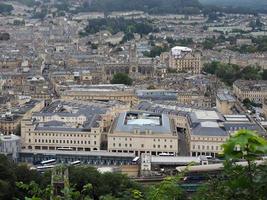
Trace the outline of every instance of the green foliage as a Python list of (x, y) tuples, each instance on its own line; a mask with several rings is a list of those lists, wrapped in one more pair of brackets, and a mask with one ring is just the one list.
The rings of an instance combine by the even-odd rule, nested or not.
[(0, 41), (6, 41), (10, 39), (10, 34), (5, 32), (1, 33), (0, 34)]
[(215, 39), (210, 38), (206, 38), (204, 42), (202, 44), (203, 48), (206, 49), (213, 49), (216, 44), (216, 43)]
[(267, 50), (267, 36), (262, 36), (260, 37), (252, 38), (252, 40), (253, 44), (251, 45), (243, 45), (239, 47), (235, 46), (231, 48), (230, 49), (234, 51), (237, 51), (244, 54), (249, 53), (266, 52)]
[(244, 159), (250, 161), (258, 159), (260, 154), (261, 155), (267, 153), (267, 141), (254, 132), (249, 130), (239, 130), (235, 135), (231, 136), (229, 140), (223, 145), (224, 153), (225, 157), (229, 159), (229, 158), (234, 159)]
[(247, 109), (250, 109), (251, 107), (252, 101), (251, 103), (250, 99), (247, 98), (242, 101), (244, 102), (242, 102)]
[[(261, 200), (260, 196), (266, 195), (266, 192), (261, 190), (257, 185), (252, 185), (256, 189), (254, 193), (250, 192), (251, 183), (248, 177), (247, 167), (243, 167), (239, 165), (233, 165), (227, 162), (224, 167), (224, 172), (216, 178), (212, 178), (206, 183), (202, 186), (194, 197), (194, 200), (224, 200), (229, 199), (229, 200), (233, 199), (238, 200)], [(256, 167), (257, 166), (253, 165), (253, 172), (256, 172)], [(260, 173), (256, 174), (254, 173), (255, 177), (259, 178)]]
[(12, 5), (1, 3), (0, 4), (0, 13), (4, 13), (2, 14), (6, 13), (9, 13), (14, 9)]
[(14, 25), (19, 26), (21, 25), (25, 25), (25, 21), (23, 20), (14, 20), (13, 23)]
[(183, 194), (183, 192), (179, 184), (181, 178), (180, 176), (174, 177), (168, 177), (163, 180), (159, 185), (151, 186), (149, 189), (147, 197), (147, 200), (175, 200), (184, 200), (185, 198)]
[(89, 2), (85, 2), (81, 7), (76, 10), (76, 12), (99, 11), (105, 12), (120, 11), (127, 11), (138, 10), (154, 14), (171, 13), (195, 14), (196, 14), (200, 12), (200, 5), (198, 1), (196, 0), (185, 0), (187, 1), (181, 0), (133, 0), (93, 0)]
[(44, 19), (46, 16), (48, 12), (48, 9), (45, 7), (44, 7), (40, 10), (42, 11), (35, 12), (33, 13), (32, 18), (39, 19)]
[(194, 44), (194, 42), (192, 38), (187, 38), (183, 39), (175, 40), (172, 38), (168, 37), (167, 36), (166, 41), (169, 43), (170, 47), (179, 46), (189, 46), (193, 44)]
[[(239, 130), (235, 135), (231, 136), (229, 140), (223, 145), (224, 149), (224, 154), (227, 159), (224, 165), (224, 169), (222, 174), (215, 178), (210, 179), (198, 192), (195, 196), (194, 200), (219, 200), (223, 199), (248, 200), (261, 200), (266, 199), (267, 192), (267, 180), (267, 176), (266, 163), (261, 165), (256, 165), (254, 161), (267, 152), (267, 141), (252, 131), (246, 130)], [(239, 159), (243, 159), (247, 160), (248, 165), (245, 167), (234, 163), (231, 161)]]
[(111, 79), (111, 84), (119, 84), (132, 85), (133, 80), (126, 74), (124, 73), (118, 73), (114, 75), (112, 81)]
[[(81, 191), (81, 194), (88, 196), (94, 199), (111, 199), (128, 197), (132, 195), (132, 191), (140, 191), (139, 185), (131, 181), (127, 176), (117, 173), (108, 173), (100, 174), (95, 168), (91, 167), (86, 167), (80, 166), (82, 167), (73, 167), (69, 169), (70, 177), (70, 183), (74, 185), (74, 187), (77, 191)], [(130, 198), (125, 198), (128, 199)]]
[(265, 69), (264, 69), (262, 74), (262, 78), (263, 80), (267, 80), (267, 70)]
[(215, 61), (215, 62), (204, 64), (203, 71), (207, 73), (216, 75), (219, 78), (224, 82), (229, 85), (232, 85), (237, 79), (254, 80), (258, 80), (262, 79), (262, 73), (260, 67), (256, 66), (257, 67), (252, 66), (248, 66), (242, 69), (241, 70), (240, 66), (233, 64), (225, 64), (218, 62)]
[(19, 2), (29, 7), (34, 7), (35, 5), (39, 5), (39, 3), (37, 1), (33, 0), (16, 0)]
[(133, 33), (137, 33), (143, 35), (143, 34), (147, 34), (153, 31), (153, 28), (147, 20), (136, 20), (132, 19), (116, 18), (111, 18), (105, 19), (107, 18), (103, 19), (95, 19), (89, 20), (88, 24), (85, 28), (83, 32), (85, 34), (94, 34), (100, 31), (102, 31), (107, 30), (113, 34), (115, 34), (121, 31), (125, 33), (125, 39), (128, 40), (133, 38)]
[(169, 49), (167, 46), (153, 46), (151, 50), (149, 51), (151, 52), (144, 52), (144, 56), (148, 57), (152, 57), (153, 58), (157, 56), (160, 56), (162, 52), (166, 52), (170, 50)]
[(13, 165), (9, 161), (4, 155), (0, 155), (0, 199), (12, 199), (13, 194), (15, 190), (15, 181), (16, 177), (15, 176), (14, 169)]
[[(265, 200), (267, 193), (267, 171), (266, 164), (258, 165), (254, 161), (259, 159), (259, 157), (267, 152), (267, 141), (252, 131), (246, 130), (240, 130), (235, 134), (223, 145), (224, 149), (224, 155), (227, 159), (224, 165), (223, 173), (209, 179), (192, 198), (196, 200)], [(181, 188), (180, 183), (184, 174), (179, 174), (178, 176), (168, 177), (158, 184), (143, 188), (138, 184), (131, 180), (125, 175), (117, 173), (107, 173), (101, 174), (95, 168), (87, 166), (70, 166), (69, 173), (70, 186), (65, 187), (61, 192), (62, 196), (55, 197), (54, 200), (154, 200), (184, 200), (188, 199)], [(51, 172), (42, 174), (29, 170), (26, 165), (22, 165), (18, 166), (11, 162), (4, 156), (0, 156), (0, 199), (50, 200), (51, 189), (50, 182), (51, 176)], [(233, 161), (241, 159), (247, 160), (248, 166), (243, 166), (239, 165)]]
[(17, 182), (16, 184), (17, 188), (22, 190), (26, 192), (25, 197), (28, 196), (28, 198), (41, 199), (48, 200), (50, 198), (51, 192), (51, 186), (47, 186), (46, 188), (42, 189), (36, 182), (32, 181), (28, 184), (26, 184), (22, 182)]

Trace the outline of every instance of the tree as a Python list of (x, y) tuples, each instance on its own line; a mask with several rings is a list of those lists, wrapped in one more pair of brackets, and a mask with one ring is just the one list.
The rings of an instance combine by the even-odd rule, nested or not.
[(212, 39), (208, 38), (210, 39), (205, 39), (205, 40), (202, 44), (202, 45), (204, 49), (213, 49), (215, 47), (216, 43), (214, 39)]
[(4, 33), (0, 33), (0, 41), (3, 40), (1, 41), (6, 41), (10, 39), (10, 34), (5, 32)]
[(244, 159), (249, 162), (258, 159), (259, 157), (267, 152), (267, 141), (263, 138), (259, 136), (256, 132), (248, 130), (239, 130), (235, 135), (231, 136), (227, 143), (223, 144), (224, 151), (223, 152), (226, 158), (229, 159)]
[(244, 99), (242, 103), (243, 103), (245, 107), (249, 109), (250, 107), (251, 109), (251, 105), (252, 101), (251, 103), (250, 99), (246, 98), (247, 99)]
[(149, 200), (184, 200), (185, 198), (183, 194), (183, 191), (180, 186), (179, 183), (181, 179), (181, 176), (176, 176), (172, 177), (168, 177), (163, 180), (159, 185), (151, 186), (148, 191), (147, 198)]
[(264, 69), (262, 74), (262, 78), (263, 80), (267, 80), (267, 70), (265, 69)]
[(112, 81), (111, 79), (111, 84), (119, 84), (132, 85), (133, 80), (126, 74), (124, 73), (118, 73), (114, 75)]
[(0, 13), (9, 13), (14, 9), (12, 5), (1, 3), (0, 4)]
[[(261, 137), (255, 132), (248, 130), (240, 130), (229, 139), (223, 146), (223, 153), (226, 159), (226, 160), (222, 174), (215, 178), (210, 179), (198, 192), (195, 196), (194, 200), (219, 200), (224, 199), (247, 200), (255, 200), (266, 199), (267, 184), (267, 175), (266, 164), (256, 165), (255, 160), (260, 159), (261, 155), (266, 153), (267, 147), (267, 141)], [(243, 166), (239, 165), (234, 162), (241, 159), (246, 159), (248, 166)]]
[(0, 155), (0, 199), (12, 199), (12, 197), (14, 197), (15, 188), (15, 184), (16, 176), (15, 178), (14, 168), (12, 164), (4, 155)]

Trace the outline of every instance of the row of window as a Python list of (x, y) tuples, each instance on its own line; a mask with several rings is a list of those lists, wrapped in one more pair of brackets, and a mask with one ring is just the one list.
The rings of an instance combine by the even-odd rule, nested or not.
[[(154, 143), (153, 148), (159, 148), (164, 147), (165, 149), (168, 148), (168, 145), (161, 145), (163, 146), (159, 145), (155, 145)], [(127, 145), (129, 144), (125, 144), (124, 143), (124, 147), (128, 148), (126, 147), (132, 147), (132, 144)], [(123, 146), (120, 142), (117, 146), (120, 147), (122, 147)], [(143, 144), (141, 144), (141, 148), (145, 148), (145, 145)], [(169, 145), (169, 148), (171, 149), (174, 147), (171, 145)], [(116, 147), (116, 144), (117, 143), (113, 143), (113, 147)]]
[[(158, 141), (159, 142), (164, 142), (162, 141), (167, 142), (171, 142), (172, 144), (173, 140), (172, 139), (168, 140), (169, 139), (153, 139), (154, 142)], [(113, 141), (117, 140), (116, 139), (120, 141), (124, 139), (119, 137), (117, 138), (113, 137)], [(125, 137), (124, 140), (126, 141), (130, 140), (128, 141), (132, 141), (132, 138), (129, 138)]]
[[(50, 136), (48, 137), (54, 136), (59, 137), (57, 136), (64, 137), (88, 137), (90, 138), (91, 136), (95, 138), (96, 138), (96, 135), (86, 134), (74, 134), (58, 133), (34, 133), (34, 136)], [(31, 133), (28, 133), (29, 136), (31, 136)], [(96, 131), (93, 132), (96, 133)]]
[[(79, 141), (71, 140), (56, 140), (52, 139), (54, 140), (48, 139), (50, 140), (46, 139), (35, 139), (35, 143), (50, 143), (59, 144), (57, 143), (63, 144), (61, 143), (65, 144), (63, 143), (70, 144), (89, 144), (90, 146), (91, 142), (92, 141), (83, 141), (83, 140), (81, 141), (77, 140)], [(93, 141), (93, 144), (95, 145), (98, 143), (95, 141)], [(29, 143), (31, 143), (31, 139), (29, 139)]]
[(200, 137), (192, 137), (192, 140), (196, 140), (201, 141), (199, 140), (213, 141), (225, 141), (226, 139), (225, 138), (211, 137), (202, 137), (204, 138)]
[(206, 145), (208, 146), (202, 145), (193, 145), (192, 149), (193, 147), (193, 149), (204, 150), (214, 150), (219, 151), (217, 150), (222, 150), (222, 147), (220, 146), (210, 146)]

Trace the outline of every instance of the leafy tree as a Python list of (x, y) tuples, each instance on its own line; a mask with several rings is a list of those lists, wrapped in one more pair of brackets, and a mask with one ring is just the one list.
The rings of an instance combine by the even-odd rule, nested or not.
[(264, 69), (262, 74), (262, 78), (263, 80), (267, 80), (267, 70), (265, 69)]
[(136, 33), (143, 35), (146, 35), (154, 30), (149, 21), (147, 20), (126, 19), (122, 18), (107, 18), (102, 19), (93, 19), (88, 21), (88, 24), (82, 32), (81, 34), (94, 34), (100, 31), (107, 30), (111, 33), (115, 34), (121, 31), (125, 33), (124, 40), (125, 41), (132, 39), (133, 39), (133, 34)]
[(114, 75), (112, 81), (111, 79), (111, 84), (119, 84), (132, 85), (133, 80), (126, 74), (124, 73), (118, 73)]
[(14, 168), (12, 164), (4, 155), (0, 155), (0, 199), (12, 199), (13, 196), (15, 191), (15, 184), (16, 176), (15, 178)]
[(166, 178), (158, 185), (153, 186), (149, 188), (147, 196), (147, 200), (184, 200), (185, 198), (185, 197), (181, 188), (179, 184), (181, 177), (180, 176), (176, 176), (174, 177), (168, 177)]
[(39, 5), (39, 2), (34, 0), (16, 0), (19, 2), (29, 7), (34, 7), (35, 5)]
[(206, 49), (213, 49), (215, 47), (216, 43), (214, 39), (207, 38), (209, 39), (205, 39), (205, 40), (202, 44), (203, 48)]
[(0, 13), (9, 13), (14, 9), (12, 5), (1, 3), (0, 4)]
[(4, 33), (0, 33), (0, 41), (3, 40), (1, 41), (6, 41), (10, 39), (10, 34), (5, 32)]
[(187, 1), (181, 0), (134, 0), (136, 1), (128, 0), (92, 0), (92, 1), (84, 3), (80, 8), (76, 9), (76, 12), (99, 11), (103, 12), (123, 11), (127, 11), (138, 10), (154, 14), (178, 13), (189, 14), (198, 14), (200, 11), (200, 3), (196, 0), (185, 0)]
[(241, 72), (241, 78), (247, 80), (258, 80), (262, 79), (261, 68), (257, 66), (256, 67), (252, 66), (248, 66), (244, 68)]
[(226, 64), (218, 62), (211, 62), (213, 63), (208, 63), (204, 64), (203, 71), (210, 74), (214, 74), (224, 82), (228, 84), (228, 85), (232, 85), (234, 81), (238, 80), (236, 79), (254, 80), (258, 80), (262, 79), (262, 75), (261, 68), (257, 66), (246, 66), (245, 68), (241, 69), (240, 66), (233, 64)]
[[(255, 200), (266, 199), (267, 192), (266, 179), (267, 175), (266, 164), (260, 165), (258, 166), (254, 161), (260, 158), (261, 155), (267, 152), (267, 141), (258, 135), (254, 132), (249, 130), (239, 130), (235, 135), (231, 136), (229, 140), (223, 145), (224, 150), (223, 152), (226, 159), (227, 159), (224, 165), (224, 169), (221, 175), (216, 178), (211, 178), (198, 192), (193, 199), (198, 200), (218, 200), (222, 199), (249, 200)], [(242, 166), (237, 164), (233, 161), (239, 160), (244, 159), (248, 162), (248, 166)]]
[(251, 103), (250, 99), (246, 98), (247, 99), (244, 99), (242, 103), (243, 103), (245, 107), (249, 109), (250, 107), (251, 109), (251, 105), (252, 101)]

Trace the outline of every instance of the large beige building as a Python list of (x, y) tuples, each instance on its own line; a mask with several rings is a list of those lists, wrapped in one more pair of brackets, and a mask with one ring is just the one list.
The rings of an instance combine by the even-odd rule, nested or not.
[(197, 156), (201, 155), (212, 156), (214, 157), (222, 151), (221, 145), (229, 138), (227, 131), (223, 129), (221, 123), (223, 122), (223, 118), (214, 111), (197, 111), (190, 114), (188, 118), (188, 132), (190, 140), (189, 142), (190, 150), (190, 156)]
[(263, 103), (265, 98), (267, 98), (267, 81), (254, 81), (242, 80), (238, 80), (234, 82), (233, 87), (233, 91), (237, 98), (242, 101), (245, 99), (248, 99), (256, 103)]
[(178, 152), (178, 136), (172, 122), (168, 116), (164, 114), (159, 114), (137, 111), (130, 112), (125, 112), (120, 114), (118, 118), (114, 121), (113, 125), (108, 135), (108, 151), (112, 152), (125, 153), (135, 153), (136, 155), (140, 155), (143, 153), (147, 153), (153, 155), (158, 155), (162, 153), (177, 154)]
[(227, 91), (219, 91), (216, 96), (216, 106), (217, 110), (223, 114), (233, 114), (234, 108), (236, 101), (236, 99)]
[(195, 74), (200, 74), (201, 72), (202, 67), (201, 60), (201, 54), (197, 52), (193, 52), (191, 48), (177, 46), (171, 49), (169, 57), (169, 66), (170, 68), (175, 70), (178, 72), (190, 73)]
[(201, 107), (210, 108), (212, 105), (212, 101), (210, 97), (206, 97), (204, 94), (200, 94), (197, 92), (182, 92), (177, 94), (177, 103), (184, 105), (190, 106)]
[(138, 99), (133, 88), (128, 87), (124, 85), (92, 85), (88, 86), (74, 85), (75, 86), (71, 86), (67, 89), (60, 93), (60, 96), (64, 99), (69, 100), (73, 100), (94, 101), (113, 101), (115, 100), (130, 104), (130, 105), (134, 105), (138, 103)]
[(222, 115), (221, 113), (214, 111), (196, 111), (188, 114), (188, 133), (190, 138), (189, 142), (190, 150), (190, 156), (196, 156), (203, 155), (215, 157), (223, 150), (222, 146), (232, 134), (236, 133), (236, 131), (241, 130), (247, 130), (245, 129), (256, 131), (260, 134), (265, 134), (265, 130), (263, 130), (260, 126), (256, 124), (252, 121), (245, 115)]
[(32, 150), (52, 150), (69, 149), (75, 151), (93, 151), (100, 150), (101, 142), (103, 138), (103, 133), (109, 130), (111, 123), (115, 117), (116, 113), (120, 110), (125, 109), (123, 105), (108, 103), (89, 103), (74, 101), (65, 101), (57, 100), (44, 107), (40, 112), (32, 113), (31, 117), (23, 119), (21, 123), (21, 128), (22, 148)]

